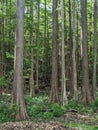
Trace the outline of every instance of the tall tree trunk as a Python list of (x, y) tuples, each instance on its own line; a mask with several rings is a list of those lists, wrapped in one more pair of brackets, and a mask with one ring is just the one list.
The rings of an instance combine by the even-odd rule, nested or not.
[(70, 48), (70, 63), (69, 70), (70, 84), (69, 86), (70, 96), (73, 96), (74, 91), (73, 93), (72, 80), (72, 33), (71, 29), (72, 31), (71, 26), (72, 22), (71, 21), (71, 16), (72, 18), (71, 14), (72, 10), (71, 12), (72, 8), (71, 10), (72, 3), (71, 0), (69, 0), (69, 38), (70, 36), (69, 42), (70, 46), (69, 44)]
[(31, 17), (30, 15), (31, 18), (30, 21), (31, 19), (30, 24), (31, 22), (30, 29), (30, 39), (31, 53), (31, 65), (30, 78), (30, 95), (32, 98), (35, 94), (34, 81), (34, 62), (33, 49), (33, 0), (31, 0), (31, 6), (30, 13)]
[[(1, 50), (2, 46), (2, 43), (0, 46), (0, 77), (2, 77), (2, 48)], [(2, 25), (2, 20), (0, 16), (0, 38), (2, 34), (2, 28), (1, 23)], [(0, 40), (0, 44), (2, 42), (1, 38)], [(0, 3), (1, 5), (1, 1)]]
[(24, 100), (24, 91), (23, 93), (24, 88), (23, 75), (23, 58), (24, 42), (24, 0), (17, 0), (17, 21), (16, 36), (15, 54), (14, 57), (15, 58), (14, 61), (14, 79), (13, 88), (12, 103), (15, 104), (17, 103), (19, 106), (19, 112), (16, 116), (17, 121), (18, 120), (25, 119), (27, 118), (27, 114)]
[(87, 1), (85, 0), (81, 0), (81, 18), (82, 32), (82, 65), (83, 75), (83, 79), (82, 94), (82, 100), (85, 104), (92, 101), (90, 90), (89, 78), (88, 65), (88, 55), (87, 40), (87, 6), (86, 8)]
[(57, 3), (58, 0), (53, 0), (53, 4), (52, 8), (53, 14), (53, 30), (52, 34), (53, 32), (52, 37), (53, 35), (52, 40), (53, 40), (52, 43), (53, 41), (52, 48), (52, 78), (51, 87), (50, 98), (50, 102), (55, 103), (53, 102), (58, 102), (59, 101), (58, 94), (58, 56), (57, 41), (57, 36), (58, 32), (57, 34), (58, 30), (58, 18), (57, 5), (58, 1)]
[(61, 64), (62, 62), (61, 67), (61, 79), (62, 93), (62, 104), (65, 105), (67, 104), (67, 99), (66, 86), (66, 79), (65, 75), (66, 77), (65, 72), (65, 35), (64, 22), (64, 2), (65, 1), (61, 0), (61, 12), (62, 26), (62, 48), (61, 55), (62, 59), (61, 57)]
[(46, 74), (47, 69), (46, 71), (47, 67), (46, 68), (47, 64), (46, 66), (47, 58), (47, 56), (46, 58), (47, 54), (46, 48), (47, 50), (46, 46), (47, 47), (46, 43), (47, 45), (46, 38), (46, 24), (47, 20), (46, 15), (46, 0), (44, 0), (45, 8), (45, 14), (44, 18), (45, 16), (44, 23), (44, 80), (46, 83), (47, 72)]
[[(4, 12), (3, 7), (2, 10), (2, 27), (1, 25), (2, 29), (1, 30), (2, 34), (2, 38), (1, 47), (1, 51), (2, 59), (1, 57), (2, 61), (1, 59), (2, 65), (2, 75), (5, 75), (5, 65), (6, 67), (5, 59), (5, 55), (6, 57), (5, 53), (6, 55), (5, 44), (5, 23)], [(2, 7), (4, 6), (4, 1), (2, 1)]]
[(36, 63), (37, 61), (36, 66), (36, 86), (38, 90), (39, 82), (39, 46), (40, 40), (39, 33), (40, 19), (40, 0), (36, 0), (38, 1), (38, 6), (37, 4), (38, 8), (38, 12), (37, 21), (38, 22), (37, 25), (37, 60)]
[(77, 73), (76, 60), (76, 47), (77, 49), (76, 40), (76, 13), (75, 15), (76, 4), (75, 0), (73, 0), (72, 5), (72, 11), (71, 24), (72, 37), (72, 41), (73, 45), (72, 48), (72, 80), (73, 92), (73, 96), (74, 100), (77, 100)]
[(98, 8), (97, 10), (98, 6), (97, 0), (94, 0), (94, 56), (93, 69), (93, 97), (95, 100), (96, 94), (96, 70), (97, 56), (97, 29), (96, 31), (97, 25), (97, 14)]

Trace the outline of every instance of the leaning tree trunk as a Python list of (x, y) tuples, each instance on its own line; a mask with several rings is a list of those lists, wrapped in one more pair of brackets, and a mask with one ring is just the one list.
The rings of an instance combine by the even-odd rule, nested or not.
[(89, 78), (88, 63), (88, 55), (87, 40), (87, 9), (86, 11), (87, 7), (86, 8), (87, 1), (85, 0), (81, 0), (81, 18), (82, 32), (82, 64), (83, 78), (82, 94), (82, 100), (85, 104), (92, 101), (90, 90)]
[(52, 43), (53, 41), (52, 48), (52, 80), (51, 87), (50, 98), (50, 102), (55, 103), (53, 102), (58, 102), (59, 101), (58, 94), (58, 54), (57, 43), (57, 39), (58, 25), (58, 18), (57, 5), (57, 1), (59, 0), (53, 0), (53, 8), (52, 6), (53, 12), (53, 32), (52, 37), (53, 35), (52, 39), (53, 37), (52, 41), (53, 39)]
[(24, 90), (23, 75), (23, 58), (24, 42), (24, 0), (17, 0), (17, 21), (16, 36), (15, 54), (14, 57), (15, 57), (14, 62), (14, 76), (13, 91), (12, 103), (15, 104), (19, 105), (19, 112), (16, 116), (17, 121), (18, 120), (25, 119), (27, 118), (27, 114), (24, 100), (24, 95), (23, 88)]

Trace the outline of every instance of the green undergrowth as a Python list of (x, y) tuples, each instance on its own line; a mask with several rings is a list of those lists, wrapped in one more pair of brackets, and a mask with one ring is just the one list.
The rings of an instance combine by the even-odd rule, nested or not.
[(13, 117), (9, 117), (8, 114), (8, 113), (10, 109), (10, 103), (11, 97), (9, 96), (1, 96), (0, 94), (0, 123), (14, 120), (11, 118)]
[(66, 107), (66, 110), (71, 111), (71, 110), (75, 111), (79, 113), (85, 113), (92, 114), (98, 110), (98, 97), (97, 97), (94, 102), (91, 103), (86, 105), (79, 101), (74, 101), (73, 99), (69, 100), (68, 105), (64, 106)]
[(47, 96), (42, 96), (31, 98), (29, 95), (28, 97), (27, 95), (26, 100), (27, 111), (29, 115), (34, 122), (34, 120), (36, 121), (40, 121), (45, 120), (43, 121), (49, 120), (53, 120), (54, 118), (62, 116), (66, 111), (66, 108), (62, 106), (57, 103), (51, 104), (49, 103), (48, 98)]
[[(32, 98), (33, 97), (27, 96), (25, 98), (27, 112), (31, 120), (39, 122), (46, 121), (50, 121), (55, 120), (59, 118), (62, 118), (64, 114), (65, 114), (69, 111), (75, 110), (77, 112), (81, 114), (85, 113), (90, 114), (91, 114), (92, 117), (94, 113), (98, 108), (98, 98), (96, 98), (94, 102), (90, 104), (86, 105), (85, 105), (78, 101), (74, 101), (73, 99), (69, 100), (68, 105), (64, 106), (61, 105), (57, 103), (51, 104), (49, 102), (49, 97), (46, 95), (40, 96), (42, 95), (38, 96), (40, 95), (37, 96)], [(14, 104), (13, 106), (14, 110), (13, 113), (10, 114), (9, 112), (11, 108), (11, 96), (2, 96), (1, 94), (0, 99), (0, 123), (6, 122), (9, 121), (14, 121), (14, 116), (18, 111), (19, 107), (18, 106)], [(94, 121), (98, 121), (98, 119), (97, 119)], [(82, 125), (81, 123), (80, 125)], [(91, 130), (93, 130), (92, 128)]]

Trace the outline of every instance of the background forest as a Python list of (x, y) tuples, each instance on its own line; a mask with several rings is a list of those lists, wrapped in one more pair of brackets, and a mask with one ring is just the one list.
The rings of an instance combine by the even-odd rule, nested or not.
[[(98, 98), (97, 87), (98, 81), (97, 70), (98, 66), (97, 57), (98, 56), (97, 51), (98, 37), (97, 39), (98, 29), (98, 4), (97, 0), (42, 0), (23, 0), (19, 1), (11, 0), (1, 0), (0, 3), (0, 122), (11, 121), (26, 119), (30, 119), (35, 121), (48, 120), (57, 120), (61, 117), (64, 117), (64, 114), (69, 112), (87, 114), (91, 114), (95, 120), (91, 119), (90, 122), (89, 124), (85, 124), (86, 129), (98, 129), (98, 123), (96, 126), (96, 122), (98, 122)], [(93, 121), (93, 125), (89, 127), (89, 125)], [(69, 123), (72, 127), (73, 122)], [(68, 120), (66, 120), (68, 126)], [(64, 123), (64, 120), (61, 121)]]

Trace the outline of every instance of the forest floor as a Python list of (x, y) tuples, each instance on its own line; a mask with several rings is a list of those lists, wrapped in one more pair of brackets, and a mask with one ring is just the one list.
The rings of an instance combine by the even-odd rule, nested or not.
[[(30, 119), (30, 121), (16, 121), (11, 118), (7, 117), (7, 114), (9, 109), (11, 97), (5, 96), (0, 96), (0, 130), (98, 130), (98, 110), (97, 112), (98, 106), (98, 100), (93, 104), (86, 106), (81, 103), (72, 101), (74, 100), (70, 100), (68, 105), (64, 107), (63, 107), (58, 104), (49, 104), (48, 101), (48, 96), (44, 96), (39, 96), (32, 98), (28, 96), (26, 98), (26, 103), (27, 111), (29, 115)], [(17, 107), (18, 106), (15, 106), (15, 110)]]
[(98, 114), (94, 113), (96, 114), (91, 115), (84, 113), (85, 114), (80, 114), (74, 111), (70, 111), (66, 113), (62, 116), (58, 118), (54, 118), (56, 119), (53, 121), (48, 121), (50, 122), (46, 121), (40, 122), (27, 121), (11, 122), (7, 122), (0, 125), (0, 130), (98, 130)]

